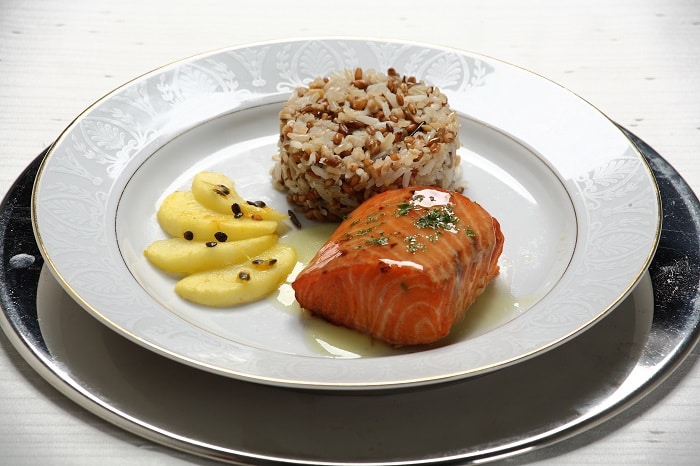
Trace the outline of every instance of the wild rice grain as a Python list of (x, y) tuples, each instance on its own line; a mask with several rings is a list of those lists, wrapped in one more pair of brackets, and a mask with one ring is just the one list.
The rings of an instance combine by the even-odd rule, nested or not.
[(288, 214), (290, 217), (290, 219), (294, 225), (295, 226), (300, 229), (302, 228), (302, 224), (301, 223), (295, 214), (292, 210), (288, 210)]

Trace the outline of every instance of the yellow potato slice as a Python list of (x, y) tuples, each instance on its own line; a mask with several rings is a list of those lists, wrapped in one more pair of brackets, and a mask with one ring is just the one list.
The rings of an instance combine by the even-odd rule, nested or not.
[(175, 191), (165, 198), (158, 210), (157, 215), (158, 224), (171, 236), (182, 238), (186, 232), (190, 232), (196, 241), (217, 241), (216, 233), (224, 233), (229, 241), (234, 241), (271, 234), (277, 230), (278, 222), (270, 220), (254, 220), (243, 218), (234, 218), (233, 214), (225, 214), (216, 212), (206, 208), (195, 199), (191, 191)]
[(203, 171), (196, 174), (191, 185), (192, 192), (195, 199), (204, 206), (213, 211), (225, 214), (238, 214), (243, 218), (252, 219), (273, 220), (277, 221), (289, 218), (289, 216), (261, 203), (251, 204), (240, 196), (235, 189), (233, 181), (225, 175), (220, 173)]
[(210, 270), (244, 262), (277, 244), (278, 236), (273, 234), (235, 241), (228, 241), (224, 242), (214, 241), (208, 243), (197, 241), (189, 241), (182, 238), (170, 238), (156, 241), (150, 244), (144, 251), (145, 257), (155, 266), (166, 272), (181, 274), (190, 274), (206, 270)]
[(268, 295), (278, 288), (284, 281), (296, 264), (296, 254), (294, 248), (282, 243), (277, 243), (272, 248), (241, 264), (214, 270), (201, 272), (187, 276), (179, 281), (175, 287), (176, 293), (184, 299), (203, 305), (217, 307), (232, 306), (258, 300)]

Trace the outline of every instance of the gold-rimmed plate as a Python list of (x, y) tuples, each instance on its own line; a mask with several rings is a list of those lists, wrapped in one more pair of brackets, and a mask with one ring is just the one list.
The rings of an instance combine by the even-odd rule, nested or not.
[[(660, 205), (654, 177), (641, 155), (625, 135), (602, 113), (572, 93), (543, 78), (503, 62), (463, 51), (407, 42), (343, 38), (270, 42), (222, 50), (176, 62), (132, 81), (96, 102), (72, 123), (53, 146), (40, 169), (33, 195), (33, 217), (37, 241), (53, 274), (74, 299), (105, 324), (130, 339), (167, 357), (222, 375), (269, 384), (320, 389), (388, 388), (432, 383), (468, 377), (519, 362), (554, 347), (591, 326), (630, 293), (646, 269), (654, 253), (660, 230)], [(297, 86), (338, 68), (355, 67), (386, 69), (390, 66), (441, 87), (460, 116), (462, 173), (467, 195), (485, 206), (501, 222), (506, 238), (501, 275), (470, 311), (467, 319), (447, 340), (430, 347), (394, 349), (314, 320), (294, 308), (285, 289), (265, 301), (226, 310), (200, 308), (179, 299), (173, 291), (174, 279), (155, 270), (143, 258), (142, 251), (151, 241), (165, 236), (154, 220), (157, 206), (167, 192), (186, 187), (195, 173), (204, 169), (226, 172), (246, 195), (286, 211), (285, 195), (273, 189), (269, 175), (278, 134), (277, 114), (288, 94)], [(301, 231), (291, 230), (282, 240), (298, 245), (323, 239), (308, 222)]]

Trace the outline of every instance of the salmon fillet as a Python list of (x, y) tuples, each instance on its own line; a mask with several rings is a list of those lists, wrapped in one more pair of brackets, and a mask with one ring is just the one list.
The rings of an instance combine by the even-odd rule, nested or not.
[(498, 221), (479, 205), (461, 194), (434, 187), (411, 187), (381, 193), (364, 202), (346, 218), (292, 284), (296, 298), (302, 307), (335, 324), (355, 329), (394, 345), (409, 345), (433, 343), (448, 335), (453, 324), (460, 319), (476, 298), (499, 272), (498, 260), (503, 248), (504, 238)]

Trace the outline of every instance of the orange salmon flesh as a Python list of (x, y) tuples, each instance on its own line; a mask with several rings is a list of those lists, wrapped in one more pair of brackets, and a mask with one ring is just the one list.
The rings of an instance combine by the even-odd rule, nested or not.
[(302, 307), (335, 324), (355, 329), (396, 346), (433, 343), (447, 336), (454, 323), (461, 319), (476, 298), (499, 272), (498, 260), (502, 252), (504, 239), (499, 222), (477, 203), (458, 193), (434, 187), (410, 187), (381, 193), (364, 202), (346, 218), (292, 284), (296, 298)]

